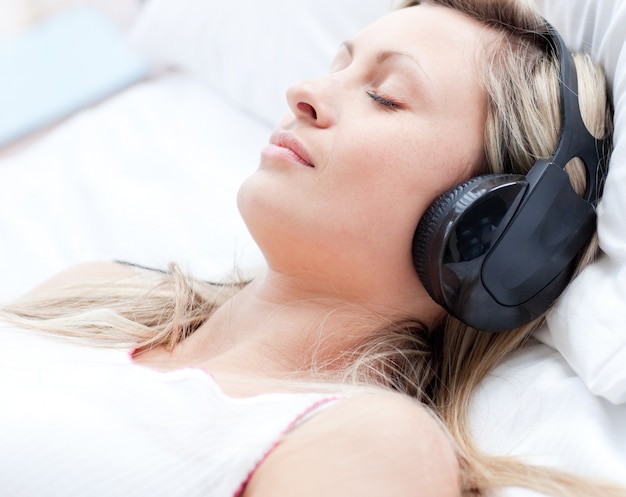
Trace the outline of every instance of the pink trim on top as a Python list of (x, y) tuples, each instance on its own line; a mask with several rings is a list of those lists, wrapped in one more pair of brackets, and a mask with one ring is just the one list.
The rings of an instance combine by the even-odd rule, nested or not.
[(297, 415), (280, 434), (279, 439), (275, 441), (263, 455), (235, 492), (233, 497), (240, 497), (257, 470), (281, 442), (282, 437), (283, 437), (292, 430), (305, 418), (324, 405), (336, 400), (342, 399), (344, 397), (336, 396), (325, 398), (310, 405), (302, 412)]

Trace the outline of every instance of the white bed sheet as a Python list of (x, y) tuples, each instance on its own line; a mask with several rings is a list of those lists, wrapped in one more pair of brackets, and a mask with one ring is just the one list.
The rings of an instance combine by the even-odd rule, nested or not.
[(202, 277), (216, 278), (229, 271), (235, 262), (245, 268), (261, 264), (260, 253), (246, 231), (236, 209), (235, 195), (239, 184), (257, 165), (259, 150), (269, 137), (269, 127), (229, 106), (193, 78), (174, 73), (140, 84), (93, 108), (81, 112), (20, 153), (0, 160), (0, 302), (6, 302), (60, 270), (79, 262), (104, 259), (124, 259), (162, 267), (173, 259)]

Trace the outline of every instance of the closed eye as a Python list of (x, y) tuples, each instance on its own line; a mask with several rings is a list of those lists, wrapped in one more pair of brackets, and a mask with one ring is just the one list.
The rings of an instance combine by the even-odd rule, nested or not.
[(367, 94), (372, 100), (382, 107), (389, 110), (395, 110), (399, 108), (399, 104), (387, 98), (373, 92), (369, 91), (368, 90)]

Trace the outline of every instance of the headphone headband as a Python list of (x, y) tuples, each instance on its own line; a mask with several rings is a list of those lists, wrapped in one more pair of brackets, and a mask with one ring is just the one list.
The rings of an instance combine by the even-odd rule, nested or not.
[(578, 157), (583, 161), (586, 170), (587, 186), (583, 198), (596, 206), (600, 198), (603, 187), (603, 181), (606, 176), (608, 167), (607, 160), (610, 145), (607, 139), (597, 139), (589, 131), (584, 123), (581, 115), (578, 97), (578, 79), (575, 63), (571, 54), (564, 41), (556, 29), (545, 20), (546, 30), (546, 39), (560, 63), (560, 111), (561, 127), (559, 139), (554, 152), (549, 161), (563, 168), (573, 158)]

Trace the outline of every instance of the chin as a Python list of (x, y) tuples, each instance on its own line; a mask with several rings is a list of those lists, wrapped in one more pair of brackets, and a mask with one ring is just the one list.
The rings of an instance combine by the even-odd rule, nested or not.
[(269, 185), (255, 172), (240, 185), (237, 195), (237, 208), (250, 234), (265, 257), (266, 249), (270, 243), (274, 243), (285, 238), (283, 231), (286, 224), (285, 207), (275, 200), (282, 196)]
[(250, 227), (250, 222), (255, 216), (255, 212), (259, 209), (254, 207), (255, 201), (254, 188), (250, 188), (251, 177), (247, 177), (240, 186), (237, 192), (236, 201), (238, 211), (246, 226), (249, 232), (254, 236)]

